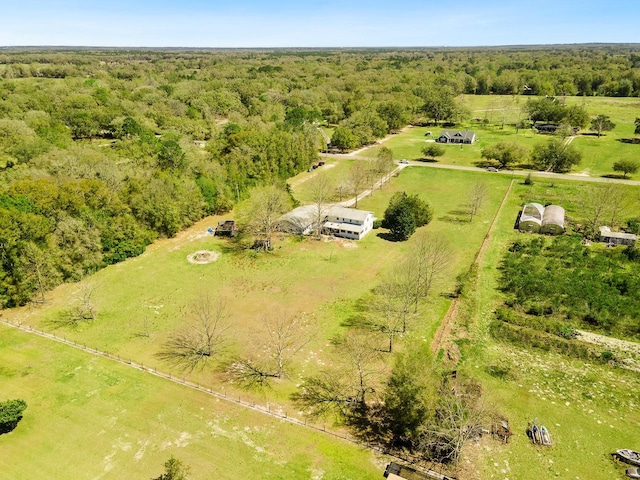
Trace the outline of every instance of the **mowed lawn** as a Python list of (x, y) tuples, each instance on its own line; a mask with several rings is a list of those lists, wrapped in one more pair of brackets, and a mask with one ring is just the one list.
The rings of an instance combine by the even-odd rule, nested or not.
[[(212, 365), (202, 371), (184, 372), (161, 361), (156, 355), (170, 334), (191, 324), (190, 306), (204, 295), (225, 298), (229, 312), (230, 337), (225, 358), (254, 350), (267, 319), (277, 315), (303, 315), (316, 332), (312, 342), (294, 359), (290, 367), (290, 380), (277, 383), (266, 394), (270, 400), (286, 403), (299, 378), (317, 372), (330, 360), (330, 339), (347, 331), (342, 324), (355, 310), (355, 303), (379, 283), (384, 273), (393, 268), (406, 253), (411, 242), (390, 242), (374, 230), (360, 242), (320, 242), (307, 238), (278, 237), (274, 251), (265, 255), (234, 251), (228, 240), (215, 238), (206, 233), (206, 228), (218, 219), (206, 219), (174, 239), (158, 241), (139, 257), (104, 269), (88, 280), (95, 286), (95, 303), (98, 310), (97, 319), (75, 328), (57, 328), (51, 322), (75, 300), (80, 288), (77, 284), (62, 286), (52, 293), (48, 304), (39, 308), (24, 308), (5, 312), (8, 318), (30, 324), (113, 354), (220, 389), (234, 390), (234, 386), (222, 381), (220, 372)], [(415, 328), (417, 334), (430, 338), (451, 301), (438, 294), (452, 291), (456, 275), (466, 269), (477, 251), (509, 183), (509, 178), (483, 173), (462, 172), (410, 167), (371, 196), (361, 201), (360, 208), (372, 210), (381, 219), (391, 194), (401, 190), (418, 194), (434, 207), (434, 219), (424, 230), (445, 236), (451, 244), (451, 267), (437, 284)], [(464, 205), (467, 194), (478, 179), (486, 182), (488, 197), (478, 216), (470, 223)], [(221, 254), (216, 262), (196, 266), (187, 261), (187, 255), (199, 250), (208, 250)]]
[[(482, 160), (481, 153), (484, 148), (498, 142), (513, 142), (524, 147), (529, 151), (538, 143), (547, 142), (552, 136), (541, 134), (537, 134), (531, 129), (521, 129), (516, 133), (515, 125), (517, 121), (526, 119), (526, 115), (522, 110), (526, 103), (527, 97), (463, 95), (458, 100), (469, 109), (471, 116), (468, 121), (452, 129), (468, 129), (476, 131), (477, 139), (473, 145), (443, 145), (446, 154), (436, 159), (439, 163), (456, 165), (473, 166)], [(633, 98), (584, 97), (567, 97), (563, 100), (569, 105), (582, 105), (592, 118), (600, 114), (608, 115), (616, 125), (615, 129), (598, 138), (587, 126), (572, 143), (582, 155), (582, 163), (574, 167), (571, 171), (596, 176), (613, 174), (613, 165), (616, 161), (626, 159), (636, 159), (640, 153), (640, 145), (634, 145), (621, 142), (621, 139), (634, 137), (634, 119), (640, 115), (640, 100)], [(383, 144), (394, 152), (394, 159), (419, 160), (423, 158), (422, 150), (429, 140), (434, 140), (444, 127), (428, 126), (430, 127), (411, 127), (388, 140)], [(374, 157), (381, 146), (375, 146), (365, 151), (361, 155)], [(426, 137), (425, 132), (432, 132)]]
[[(501, 343), (490, 337), (487, 330), (495, 309), (503, 302), (498, 291), (499, 264), (510, 243), (524, 235), (513, 229), (515, 218), (524, 201), (555, 203), (565, 206), (568, 216), (580, 219), (592, 187), (576, 182), (538, 180), (532, 187), (516, 183), (497, 223), (479, 273), (478, 287), (470, 301), (473, 318), (472, 339), (464, 341), (465, 363), (458, 368), (481, 382), (486, 403), (495, 407), (508, 418), (514, 435), (507, 445), (484, 439), (479, 446), (471, 446), (466, 452), (468, 459), (474, 460), (478, 478), (520, 479), (539, 478), (584, 479), (623, 479), (625, 465), (612, 461), (609, 454), (620, 448), (638, 448), (640, 444), (640, 404), (637, 393), (640, 388), (640, 378), (637, 373), (567, 358), (557, 355)], [(534, 446), (525, 435), (526, 424), (533, 421), (546, 425), (552, 435), (553, 447)], [(637, 195), (638, 187), (621, 187), (627, 189), (630, 195)]]
[(111, 361), (5, 326), (0, 326), (0, 376), (2, 398), (23, 398), (28, 404), (23, 419), (11, 434), (0, 435), (0, 477), (8, 479), (47, 478), (58, 479), (146, 479), (161, 475), (165, 461), (172, 455), (191, 467), (191, 478), (272, 478), (276, 479), (343, 478), (375, 479), (381, 475), (385, 463), (367, 451), (335, 438), (246, 409)]

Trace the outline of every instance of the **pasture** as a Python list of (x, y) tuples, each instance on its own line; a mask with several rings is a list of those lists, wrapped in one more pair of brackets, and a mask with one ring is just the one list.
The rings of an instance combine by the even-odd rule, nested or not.
[(0, 378), (3, 398), (23, 398), (28, 405), (23, 419), (11, 434), (0, 435), (0, 470), (4, 479), (41, 478), (105, 479), (114, 478), (147, 479), (163, 473), (163, 463), (172, 455), (191, 467), (191, 478), (269, 478), (294, 479), (325, 478), (330, 479), (349, 478), (376, 479), (384, 467), (384, 460), (356, 446), (330, 436), (309, 430), (189, 389), (154, 376), (46, 339), (23, 333), (11, 327), (0, 326)]
[[(515, 125), (517, 121), (526, 119), (526, 115), (522, 110), (526, 102), (526, 97), (465, 95), (459, 98), (460, 103), (470, 111), (470, 119), (453, 129), (466, 128), (476, 131), (477, 139), (472, 145), (443, 145), (446, 154), (436, 160), (440, 163), (456, 165), (472, 166), (481, 161), (481, 150), (492, 144), (503, 141), (514, 142), (523, 146), (530, 151), (535, 144), (547, 141), (551, 136), (536, 133), (531, 129), (520, 129), (516, 132)], [(625, 144), (620, 139), (633, 137), (634, 119), (638, 117), (640, 102), (632, 98), (584, 97), (565, 97), (564, 101), (570, 105), (582, 105), (592, 118), (600, 114), (608, 115), (616, 125), (613, 131), (605, 133), (599, 138), (586, 127), (571, 144), (582, 153), (582, 163), (573, 168), (573, 172), (594, 176), (613, 175), (613, 165), (617, 160), (637, 158), (640, 151), (640, 145)], [(422, 149), (428, 140), (432, 140), (438, 136), (443, 127), (431, 126), (427, 127), (412, 127), (386, 141), (384, 145), (393, 151), (394, 159), (406, 158), (412, 160), (423, 159)], [(363, 156), (375, 156), (380, 146), (374, 146), (362, 153)], [(433, 132), (431, 136), (424, 136), (427, 131)]]
[[(321, 242), (306, 238), (279, 237), (269, 255), (238, 250), (232, 242), (205, 233), (220, 217), (211, 217), (172, 238), (156, 242), (141, 256), (107, 268), (88, 279), (94, 286), (98, 318), (74, 328), (56, 328), (51, 321), (79, 295), (79, 284), (63, 285), (50, 294), (47, 305), (4, 311), (5, 316), (126, 358), (248, 400), (289, 410), (289, 395), (302, 377), (319, 371), (332, 363), (331, 338), (346, 331), (344, 323), (356, 306), (406, 252), (409, 244), (386, 241), (382, 230), (375, 230), (359, 242)], [(0, 437), (0, 448), (19, 460), (8, 465), (18, 477), (36, 457), (50, 477), (92, 471), (86, 478), (116, 478), (123, 470), (147, 477), (160, 472), (162, 464), (171, 453), (192, 467), (196, 479), (212, 472), (231, 478), (378, 478), (385, 463), (348, 444), (223, 403), (203, 394), (64, 346), (2, 328), (3, 385), (11, 397), (24, 397), (29, 405), (25, 419), (13, 435)], [(539, 180), (529, 187), (516, 181), (490, 237), (475, 289), (466, 301), (459, 322), (468, 327), (468, 335), (458, 341), (464, 354), (459, 370), (481, 382), (486, 398), (510, 419), (515, 435), (507, 447), (486, 439), (466, 452), (466, 468), (472, 460), (475, 473), (467, 478), (587, 478), (610, 478), (621, 470), (606, 457), (609, 452), (638, 442), (637, 376), (498, 343), (487, 334), (487, 325), (499, 301), (496, 268), (508, 243), (519, 235), (512, 227), (521, 202), (533, 200), (563, 204), (570, 215), (578, 215), (589, 191), (576, 182)], [(225, 381), (224, 375), (213, 363), (202, 371), (184, 372), (162, 363), (155, 355), (170, 333), (190, 323), (189, 306), (205, 293), (226, 298), (230, 308), (233, 339), (226, 354), (227, 358), (252, 348), (267, 316), (285, 312), (301, 314), (318, 329), (315, 337), (292, 362), (289, 377), (262, 391), (244, 391)], [(488, 173), (409, 167), (359, 204), (381, 218), (391, 195), (398, 190), (418, 194), (432, 205), (435, 217), (425, 230), (447, 237), (452, 249), (452, 266), (438, 282), (410, 334), (413, 340), (429, 342), (451, 302), (439, 293), (452, 292), (456, 276), (470, 266), (510, 183), (510, 177)], [(549, 449), (536, 448), (522, 435), (527, 422), (537, 418), (548, 426), (556, 443)], [(464, 202), (475, 181), (484, 181), (489, 195), (478, 216), (469, 223)], [(186, 256), (201, 249), (220, 254), (216, 262), (200, 265), (189, 263)], [(334, 159), (336, 166), (326, 170), (335, 182), (347, 172), (352, 159)], [(308, 176), (314, 172), (304, 172), (291, 183), (294, 197), (304, 199)], [(79, 456), (77, 445), (90, 445), (88, 459), (62, 463), (69, 447)], [(30, 427), (30, 420), (49, 427)], [(98, 437), (91, 444), (89, 433)]]
[[(468, 462), (473, 461), (476, 469), (469, 478), (527, 479), (532, 478), (601, 479), (624, 478), (624, 466), (611, 460), (609, 454), (619, 448), (636, 448), (622, 445), (640, 445), (640, 405), (636, 399), (640, 381), (637, 373), (577, 360), (496, 341), (488, 334), (488, 325), (496, 308), (503, 302), (498, 290), (498, 266), (505, 251), (511, 242), (524, 235), (513, 229), (515, 216), (525, 201), (564, 204), (568, 216), (580, 219), (591, 190), (578, 182), (537, 180), (532, 187), (516, 182), (497, 222), (480, 268), (476, 288), (465, 301), (461, 322), (469, 325), (469, 336), (460, 340), (464, 360), (461, 370), (480, 381), (487, 404), (496, 406), (508, 418), (514, 434), (506, 445), (484, 439), (477, 445), (471, 444), (466, 451)], [(532, 421), (547, 425), (554, 443), (551, 448), (533, 445), (525, 434), (527, 423)], [(637, 187), (628, 187), (629, 196), (637, 192)]]

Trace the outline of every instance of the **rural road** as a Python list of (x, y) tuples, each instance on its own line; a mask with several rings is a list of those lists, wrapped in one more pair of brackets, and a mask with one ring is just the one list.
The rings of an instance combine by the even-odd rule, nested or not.
[[(483, 168), (468, 166), (445, 164), (434, 162), (409, 161), (409, 163), (401, 166), (413, 166), (431, 168), (459, 170), (489, 173), (496, 175), (521, 176), (525, 177), (530, 174), (536, 178), (545, 178), (600, 183), (613, 183), (640, 186), (640, 181), (634, 180), (597, 177), (575, 174), (564, 174), (540, 171), (510, 170), (502, 170), (498, 172), (488, 172)], [(319, 154), (324, 157), (369, 160), (374, 160), (374, 158), (354, 155), (350, 154)]]

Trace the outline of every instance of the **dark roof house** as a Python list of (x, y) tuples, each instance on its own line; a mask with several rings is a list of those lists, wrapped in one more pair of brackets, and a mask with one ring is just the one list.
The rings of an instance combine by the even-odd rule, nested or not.
[(441, 143), (468, 144), (472, 144), (476, 140), (476, 136), (475, 131), (465, 130), (442, 130), (439, 137), (436, 140), (436, 142)]

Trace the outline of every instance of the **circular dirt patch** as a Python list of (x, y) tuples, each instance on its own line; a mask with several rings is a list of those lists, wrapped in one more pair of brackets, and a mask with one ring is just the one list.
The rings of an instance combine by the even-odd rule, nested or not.
[(204, 250), (200, 250), (202, 251), (197, 251), (190, 254), (187, 257), (188, 262), (194, 264), (207, 264), (216, 261), (219, 257), (220, 254), (216, 252)]

